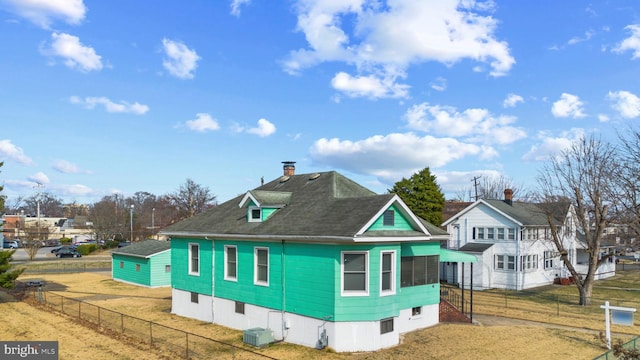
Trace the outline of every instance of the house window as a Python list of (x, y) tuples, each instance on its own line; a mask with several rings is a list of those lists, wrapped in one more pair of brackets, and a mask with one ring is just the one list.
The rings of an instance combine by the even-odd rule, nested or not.
[(488, 228), (487, 231), (487, 239), (489, 240), (493, 240), (494, 238), (494, 233), (495, 229), (493, 228)]
[(189, 274), (192, 275), (199, 275), (199, 244), (195, 243), (190, 243), (189, 246), (189, 257), (190, 261), (189, 266)]
[(165, 272), (170, 273), (171, 271), (171, 265), (165, 265)]
[(262, 219), (262, 213), (260, 208), (256, 207), (251, 207), (249, 210), (249, 222), (260, 222)]
[(515, 270), (515, 256), (501, 255), (496, 255), (495, 258), (495, 269), (500, 270)]
[(136, 264), (136, 268), (135, 266), (136, 270), (136, 272), (139, 272), (140, 270), (140, 264)]
[(123, 269), (124, 267), (124, 263), (125, 262), (121, 261), (119, 263), (119, 268)]
[(419, 286), (422, 285), (438, 283), (439, 279), (438, 262), (439, 256), (435, 255), (427, 256), (403, 257), (401, 259), (401, 287)]
[(500, 240), (504, 240), (505, 238), (504, 228), (498, 228), (497, 231), (497, 239)]
[(515, 229), (513, 228), (508, 228), (508, 240), (515, 240)]
[(381, 293), (385, 295), (391, 294), (395, 293), (395, 277), (394, 273), (395, 265), (395, 252), (381, 252)]
[(388, 210), (384, 212), (383, 219), (383, 226), (394, 226), (395, 214), (394, 210)]
[(254, 255), (255, 270), (254, 279), (254, 283), (261, 285), (268, 285), (269, 277), (268, 279), (269, 268), (269, 264), (268, 257), (269, 253), (268, 248), (255, 248)]
[(237, 281), (237, 246), (225, 246), (225, 273), (224, 271), (225, 280), (230, 280)]
[(413, 307), (412, 310), (412, 316), (416, 316), (421, 315), (422, 309), (422, 307)]
[(555, 253), (552, 251), (544, 251), (544, 269), (550, 269), (554, 267), (553, 260), (555, 256)]
[(478, 232), (478, 239), (483, 239), (485, 238), (484, 231), (486, 229), (482, 228), (477, 228)]
[(242, 302), (235, 301), (235, 313), (241, 314), (245, 314), (245, 304), (246, 303)]
[(342, 291), (343, 295), (368, 295), (368, 252), (342, 252)]
[(538, 268), (538, 266), (537, 262), (538, 258), (537, 255), (522, 255), (520, 259), (520, 269), (523, 270), (533, 270)]
[(199, 303), (199, 294), (194, 292), (191, 292), (191, 303), (197, 303), (195, 304)]
[(393, 318), (387, 318), (389, 319), (384, 319), (380, 321), (380, 334), (383, 334), (393, 332), (394, 328), (394, 323)]

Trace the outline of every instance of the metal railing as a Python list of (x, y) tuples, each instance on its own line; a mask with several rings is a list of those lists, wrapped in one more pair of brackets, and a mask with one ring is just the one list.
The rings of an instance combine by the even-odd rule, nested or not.
[[(623, 344), (622, 343), (622, 348), (626, 350), (640, 349), (640, 337), (637, 337), (633, 339)], [(621, 358), (615, 354), (615, 350), (612, 349), (597, 357), (592, 360), (617, 360)], [(631, 358), (626, 358), (629, 359)]]

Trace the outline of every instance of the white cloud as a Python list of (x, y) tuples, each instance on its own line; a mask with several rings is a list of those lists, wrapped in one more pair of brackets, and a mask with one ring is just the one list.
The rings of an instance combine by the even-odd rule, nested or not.
[(607, 98), (613, 102), (611, 106), (614, 110), (618, 111), (622, 117), (627, 118), (635, 118), (640, 117), (640, 98), (634, 94), (630, 92), (626, 91), (618, 91), (616, 92), (608, 92)]
[(518, 103), (523, 103), (524, 101), (523, 97), (519, 95), (511, 93), (507, 95), (507, 96), (503, 102), (503, 107), (506, 108), (511, 108), (515, 107)]
[(633, 52), (632, 58), (635, 59), (640, 58), (640, 24), (635, 24), (624, 27), (631, 32), (631, 35), (615, 47), (613, 49), (614, 52), (621, 53), (625, 52), (629, 50)]
[(29, 175), (27, 179), (30, 181), (41, 185), (45, 185), (50, 183), (50, 180), (47, 175), (42, 172), (39, 172), (35, 174), (30, 176)]
[(431, 88), (437, 91), (439, 91), (441, 92), (446, 90), (447, 88), (447, 81), (445, 78), (439, 77), (430, 83), (431, 87)]
[(598, 114), (598, 120), (601, 122), (608, 122), (610, 119), (608, 115), (604, 114)]
[(186, 126), (190, 129), (198, 132), (215, 131), (221, 129), (216, 119), (212, 118), (209, 114), (205, 113), (196, 113), (197, 118), (195, 119), (186, 121)]
[(25, 155), (23, 149), (14, 145), (11, 141), (12, 140), (4, 139), (0, 141), (0, 158), (5, 159), (9, 159), (25, 165), (30, 165), (33, 163), (32, 159)]
[(57, 186), (56, 188), (62, 195), (73, 196), (80, 196), (91, 195), (96, 193), (94, 190), (87, 186), (79, 184), (73, 184), (69, 185), (65, 185)]
[(65, 65), (70, 68), (85, 72), (102, 70), (103, 66), (101, 56), (97, 55), (94, 49), (83, 45), (80, 41), (78, 37), (63, 33), (52, 33), (52, 43), (47, 47), (43, 46), (41, 50), (43, 54), (62, 58)]
[(261, 137), (266, 137), (271, 135), (276, 132), (276, 128), (274, 124), (263, 118), (262, 118), (258, 120), (258, 126), (253, 128), (252, 128), (245, 130), (249, 133), (257, 135)]
[(587, 41), (592, 38), (595, 34), (595, 31), (591, 30), (587, 30), (589, 31), (586, 31), (583, 37), (579, 37), (579, 36), (571, 38), (567, 43), (569, 45), (573, 45), (577, 44), (581, 42)]
[(250, 4), (251, 0), (232, 0), (231, 3), (231, 14), (237, 17), (239, 17), (241, 12), (240, 9), (243, 6)]
[(162, 40), (164, 53), (166, 57), (163, 61), (164, 68), (173, 76), (183, 79), (190, 79), (194, 78), (194, 72), (197, 67), (197, 63), (200, 59), (195, 50), (190, 49), (182, 42), (170, 40), (166, 38)]
[(53, 165), (52, 168), (57, 171), (62, 173), (69, 174), (76, 174), (83, 173), (87, 174), (91, 172), (84, 170), (81, 169), (75, 164), (65, 160), (56, 160)]
[(571, 94), (563, 93), (558, 101), (554, 102), (552, 108), (552, 114), (556, 117), (564, 117), (581, 118), (586, 116), (583, 109), (584, 103), (580, 100), (578, 96)]
[(54, 20), (61, 20), (69, 24), (76, 25), (80, 23), (84, 18), (87, 10), (82, 0), (3, 0), (8, 6), (9, 10), (27, 19), (38, 26), (45, 29), (49, 29)]
[[(494, 35), (498, 22), (490, 14), (482, 15), (492, 11), (491, 2), (484, 2), (448, 0), (434, 1), (397, 0), (382, 6), (377, 2), (369, 2), (361, 0), (334, 1), (308, 0), (299, 2), (296, 8), (298, 15), (297, 29), (305, 34), (308, 48), (292, 51), (284, 62), (285, 71), (294, 74), (323, 62), (336, 61), (355, 66), (359, 74), (351, 78), (367, 78), (371, 73), (382, 79), (396, 79), (398, 74), (404, 74), (411, 64), (434, 61), (450, 66), (464, 59), (469, 59), (489, 65), (492, 77), (506, 75), (515, 62), (506, 42), (497, 40)], [(363, 96), (371, 96), (366, 91)], [(394, 88), (389, 84), (386, 88)]]
[(408, 176), (426, 166), (433, 168), (441, 167), (451, 162), (472, 155), (481, 157), (484, 150), (489, 150), (473, 144), (464, 143), (452, 138), (438, 138), (431, 136), (420, 137), (412, 133), (393, 133), (384, 136), (378, 135), (356, 141), (323, 138), (316, 140), (310, 149), (310, 156), (315, 163), (329, 166), (333, 168), (341, 168), (356, 173), (376, 176), (386, 183), (393, 183), (403, 176)]
[(334, 76), (331, 82), (333, 88), (346, 94), (347, 96), (354, 97), (387, 98), (396, 98), (407, 97), (409, 86), (395, 83), (396, 78), (389, 78), (381, 79), (374, 75), (353, 77), (345, 72), (340, 72)]
[(487, 143), (509, 144), (526, 137), (526, 131), (510, 125), (517, 119), (507, 116), (494, 116), (486, 109), (467, 109), (459, 113), (456, 108), (448, 106), (430, 105), (426, 102), (411, 107), (405, 114), (405, 118), (410, 129), (423, 131), (456, 138), (464, 137), (469, 141)]
[(149, 106), (136, 102), (132, 104), (124, 101), (116, 103), (105, 97), (86, 97), (84, 100), (77, 96), (70, 96), (70, 103), (83, 105), (89, 109), (93, 109), (97, 105), (103, 105), (106, 111), (112, 113), (130, 113), (138, 115), (142, 115), (149, 111)]
[(562, 151), (568, 148), (577, 140), (584, 136), (584, 130), (579, 128), (575, 128), (564, 132), (557, 137), (553, 137), (546, 133), (540, 133), (538, 136), (541, 142), (529, 148), (531, 149), (521, 158), (526, 161), (546, 161), (560, 153)]

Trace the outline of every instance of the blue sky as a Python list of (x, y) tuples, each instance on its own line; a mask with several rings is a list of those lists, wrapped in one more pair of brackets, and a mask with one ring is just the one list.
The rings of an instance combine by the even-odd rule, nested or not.
[(640, 4), (636, 1), (523, 1), (305, 0), (295, 1), (125, 0), (0, 0), (0, 124), (1, 181), (8, 199), (34, 195), (36, 182), (47, 192), (66, 201), (93, 202), (116, 192), (128, 196), (139, 190), (159, 195), (175, 191), (189, 178), (207, 187), (223, 202), (260, 184), (261, 176), (270, 181), (282, 175), (282, 161), (296, 161), (297, 174), (336, 170), (378, 193), (386, 192), (395, 182), (429, 166), (448, 199), (471, 187), (473, 176), (503, 177), (530, 187), (544, 161), (582, 135), (596, 133), (609, 140), (640, 121)]

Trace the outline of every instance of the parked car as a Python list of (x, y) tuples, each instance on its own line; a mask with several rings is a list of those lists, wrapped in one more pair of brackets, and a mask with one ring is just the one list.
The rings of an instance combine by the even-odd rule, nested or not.
[(16, 249), (19, 247), (19, 243), (17, 241), (13, 240), (14, 241), (3, 241), (3, 248), (8, 249)]
[(83, 256), (75, 249), (68, 247), (70, 248), (62, 248), (60, 249), (55, 253), (57, 258), (69, 257), (78, 258)]
[(62, 246), (56, 247), (50, 250), (51, 253), (55, 254), (59, 251), (63, 249), (68, 249), (77, 250), (77, 245), (66, 245)]

